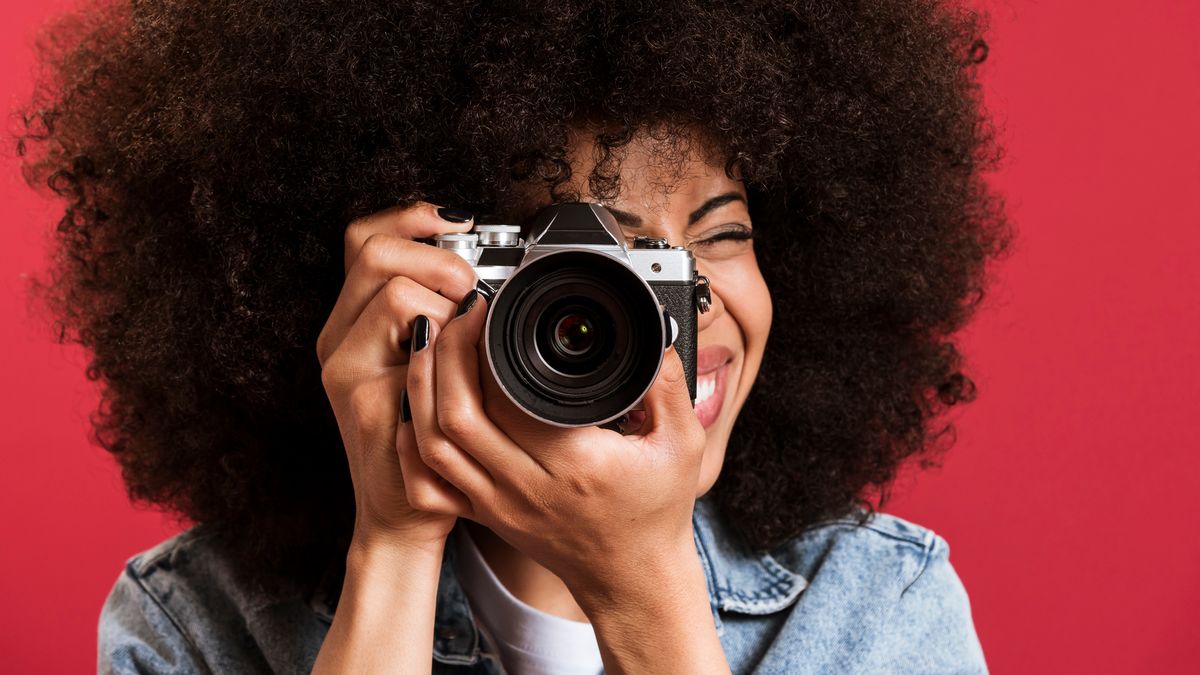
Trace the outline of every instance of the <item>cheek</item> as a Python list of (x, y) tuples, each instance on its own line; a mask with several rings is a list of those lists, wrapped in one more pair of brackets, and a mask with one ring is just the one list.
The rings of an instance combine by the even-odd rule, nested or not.
[(755, 260), (752, 255), (745, 260), (739, 260), (736, 266), (730, 265), (730, 269), (724, 271), (721, 297), (726, 309), (740, 329), (745, 341), (746, 356), (752, 358), (757, 362), (757, 358), (765, 343), (773, 318), (773, 306), (768, 288)]

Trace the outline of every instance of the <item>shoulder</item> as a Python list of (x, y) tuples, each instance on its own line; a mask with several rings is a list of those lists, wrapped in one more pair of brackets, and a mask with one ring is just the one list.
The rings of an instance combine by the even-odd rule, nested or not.
[(782, 565), (804, 576), (808, 582), (795, 611), (807, 618), (808, 624), (796, 639), (804, 642), (814, 637), (840, 647), (830, 653), (830, 666), (842, 671), (893, 672), (986, 672), (986, 665), (975, 629), (967, 592), (950, 560), (950, 546), (944, 538), (928, 528), (889, 514), (857, 512), (815, 524), (771, 553)]
[(98, 671), (106, 673), (156, 672), (256, 672), (281, 669), (271, 661), (271, 648), (281, 620), (300, 635), (320, 628), (300, 599), (274, 596), (239, 572), (236, 562), (218, 536), (200, 527), (192, 528), (130, 558), (119, 575), (101, 611), (98, 635)]
[(237, 589), (231, 561), (216, 535), (199, 526), (184, 531), (163, 541), (151, 548), (134, 555), (126, 561), (121, 578), (137, 584), (149, 594), (163, 599), (178, 592), (193, 593), (201, 590), (216, 591), (215, 595), (224, 595)]
[(933, 561), (949, 559), (949, 544), (931, 529), (890, 514), (879, 512), (869, 513), (857, 510), (843, 516), (814, 523), (797, 536), (771, 551), (778, 561), (811, 580), (819, 573), (829, 573), (831, 568), (853, 568), (860, 574), (867, 574), (887, 580), (905, 589), (919, 577)]

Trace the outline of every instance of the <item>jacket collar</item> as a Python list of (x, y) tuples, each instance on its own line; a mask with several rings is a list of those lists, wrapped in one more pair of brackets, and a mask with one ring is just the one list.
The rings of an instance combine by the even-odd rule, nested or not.
[(804, 577), (782, 566), (770, 554), (752, 551), (728, 524), (709, 499), (703, 498), (697, 501), (693, 514), (693, 531), (700, 559), (708, 580), (708, 591), (718, 634), (724, 633), (719, 611), (753, 615), (764, 615), (778, 612), (792, 605), (809, 583)]
[[(716, 508), (707, 498), (697, 500), (693, 515), (693, 535), (705, 575), (715, 624), (719, 635), (724, 632), (720, 612), (727, 612), (751, 615), (764, 615), (781, 611), (794, 604), (808, 583), (804, 577), (783, 567), (770, 554), (752, 552), (721, 517)], [(485, 657), (495, 658), (486, 641), (481, 639), (480, 632), (454, 570), (457, 545), (449, 538), (443, 559), (436, 602), (433, 656), (436, 661), (453, 664), (473, 664)], [(331, 622), (341, 581), (328, 574), (326, 579), (309, 598), (309, 606), (326, 622)], [(459, 537), (460, 526), (456, 526), (449, 537)]]

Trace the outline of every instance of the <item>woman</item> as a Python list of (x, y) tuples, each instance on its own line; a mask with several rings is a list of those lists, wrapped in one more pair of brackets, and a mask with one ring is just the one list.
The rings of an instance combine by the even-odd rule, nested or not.
[[(188, 517), (195, 527), (128, 562), (101, 615), (99, 668), (115, 672), (371, 671), (434, 672), (953, 672), (986, 670), (964, 593), (940, 536), (872, 509), (903, 462), (939, 450), (941, 412), (974, 396), (953, 339), (982, 297), (986, 262), (1006, 246), (1008, 227), (981, 174), (994, 157), (973, 68), (985, 53), (975, 15), (925, 0), (900, 3), (649, 3), (361, 3), (183, 2), (92, 8), (57, 26), (44, 58), (55, 68), (27, 120), (28, 178), (67, 198), (54, 275), (43, 289), (64, 333), (93, 351), (89, 375), (105, 384), (96, 437), (121, 463), (130, 495)], [(615, 214), (627, 237), (646, 233), (690, 249), (713, 288), (713, 309), (699, 317), (699, 400), (693, 411), (673, 349), (645, 400), (646, 412), (618, 431), (548, 427), (515, 410), (480, 366), (479, 335), (488, 304), (461, 258), (414, 240), (468, 229), (476, 222), (521, 222), (545, 204), (600, 201)]]

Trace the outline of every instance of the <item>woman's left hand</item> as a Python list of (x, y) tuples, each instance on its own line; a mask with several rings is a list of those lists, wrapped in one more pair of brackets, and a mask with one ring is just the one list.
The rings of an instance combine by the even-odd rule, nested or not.
[(680, 359), (673, 348), (666, 351), (659, 376), (645, 396), (646, 420), (634, 436), (594, 427), (561, 428), (539, 422), (516, 408), (500, 390), (482, 362), (481, 332), (487, 309), (481, 296), (466, 313), (450, 321), (434, 340), (435, 349), (426, 349), (410, 358), (407, 387), (412, 417), (410, 433), (401, 433), (401, 453), (417, 451), (425, 464), (464, 493), (471, 503), (472, 517), (561, 578), (584, 609), (640, 603), (674, 589), (663, 588), (665, 578), (703, 578), (680, 570), (700, 569), (692, 535), (692, 516), (706, 434), (694, 414)]

